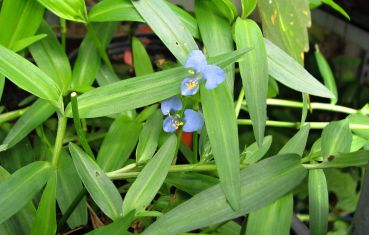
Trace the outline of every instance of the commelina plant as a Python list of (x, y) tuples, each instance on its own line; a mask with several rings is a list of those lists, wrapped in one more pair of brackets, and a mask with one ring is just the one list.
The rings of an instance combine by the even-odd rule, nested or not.
[[(315, 51), (316, 61), (323, 78), (322, 83), (303, 68), (304, 54), (309, 48), (307, 28), (311, 25), (309, 0), (194, 0), (194, 9), (190, 11), (165, 0), (108, 0), (94, 1), (74, 0), (0, 0), (0, 96), (3, 100), (0, 117), (0, 235), (102, 234), (130, 234), (157, 235), (192, 234), (252, 235), (257, 234), (289, 234), (291, 228), (298, 234), (327, 234), (329, 229), (346, 233), (350, 226), (353, 233), (366, 228), (362, 220), (368, 216), (365, 192), (359, 199), (358, 186), (365, 177), (364, 168), (369, 160), (369, 108), (355, 109), (338, 105), (340, 98), (331, 69), (321, 52)], [(122, 70), (122, 61), (112, 63), (111, 51), (117, 50), (117, 29), (128, 29), (130, 48), (118, 43), (125, 54), (128, 70)], [(148, 26), (150, 38), (164, 48), (164, 57), (146, 48), (138, 27)], [(74, 51), (70, 51), (73, 25), (86, 32)], [(340, 120), (321, 122), (315, 112), (339, 113)], [(25, 99), (16, 101), (17, 108), (8, 103), (14, 85)], [(344, 10), (332, 1), (310, 1), (315, 8), (323, 2), (348, 17)], [(285, 117), (294, 109), (301, 109), (301, 115)], [(260, 16), (257, 22), (250, 16), (257, 8)], [(328, 192), (335, 194), (337, 200), (330, 204)], [(287, 91), (280, 94), (293, 94), (287, 99), (278, 93), (279, 89)], [(158, 57), (162, 63), (151, 64)], [(133, 64), (129, 60), (130, 50), (133, 56)]]

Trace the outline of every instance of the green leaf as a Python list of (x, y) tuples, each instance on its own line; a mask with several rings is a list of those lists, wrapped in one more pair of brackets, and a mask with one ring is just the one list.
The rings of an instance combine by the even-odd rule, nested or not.
[[(73, 68), (72, 79), (72, 89), (80, 90), (87, 86), (91, 86), (94, 81), (101, 64), (101, 57), (93, 39), (89, 31), (84, 38), (80, 46), (75, 64)], [(96, 23), (92, 26), (99, 38), (104, 48), (108, 45), (112, 38), (116, 30), (118, 23), (114, 22), (107, 23)]]
[[(229, 20), (232, 16), (232, 22), (234, 18), (233, 11), (227, 6), (227, 2), (232, 5), (229, 1), (217, 0), (196, 0), (195, 3), (195, 12), (199, 27), (201, 35), (207, 54), (212, 57), (221, 54), (230, 52), (234, 50), (234, 45), (232, 37), (232, 27)], [(226, 74), (226, 83), (229, 90), (233, 95), (234, 81), (234, 64), (224, 67)], [(226, 12), (219, 12), (220, 9)]]
[[(258, 210), (251, 212), (249, 216), (249, 220), (247, 224), (246, 234), (280, 234), (288, 234), (291, 226), (293, 209), (293, 193), (288, 193), (271, 204)], [(303, 152), (305, 148), (310, 128), (310, 125), (304, 125), (282, 148), (278, 154), (296, 154), (302, 156)], [(265, 224), (265, 218), (269, 218), (268, 220), (268, 224)]]
[(343, 119), (345, 120), (331, 122), (323, 129), (322, 134), (321, 150), (323, 159), (326, 160), (330, 155), (334, 155), (338, 153), (342, 153), (349, 152), (350, 150), (352, 139), (352, 134), (350, 130), (349, 123), (348, 119)]
[(61, 91), (58, 86), (48, 75), (43, 72), (37, 67), (27, 60), (14, 52), (0, 45), (0, 73), (6, 76), (10, 80), (18, 86), (23, 89), (43, 99), (51, 101), (54, 105), (58, 107), (62, 110), (62, 103), (58, 102), (61, 95)]
[(17, 171), (5, 180), (0, 183), (0, 224), (5, 221), (25, 206), (40, 190), (45, 184), (48, 179), (51, 172), (51, 168), (49, 162), (33, 162)]
[(143, 129), (140, 134), (138, 144), (136, 150), (136, 162), (144, 162), (150, 159), (154, 154), (157, 148), (159, 142), (159, 138), (162, 128), (162, 122), (163, 120), (162, 115), (160, 110), (157, 110), (147, 121), (143, 128)]
[(216, 230), (219, 234), (226, 235), (240, 235), (241, 233), (241, 225), (234, 221), (230, 221), (221, 226)]
[[(24, 234), (28, 234), (32, 227), (32, 226), (36, 212), (36, 210), (31, 200), (30, 202), (14, 215), (4, 222), (0, 224), (0, 234), (5, 235)], [(10, 175), (4, 168), (0, 166), (0, 182), (1, 182), (10, 177)]]
[(257, 0), (241, 0), (242, 14), (241, 18), (242, 17), (244, 19), (248, 17), (254, 10), (256, 8)]
[(33, 44), (43, 39), (48, 36), (45, 34), (39, 34), (37, 35), (36, 35), (24, 38), (17, 41), (16, 41), (11, 49), (15, 52), (16, 52), (20, 51)]
[(339, 5), (332, 0), (320, 0), (324, 3), (328, 5), (335, 10), (341, 14), (349, 20), (350, 20), (350, 17), (346, 11)]
[(353, 135), (352, 137), (352, 141), (350, 149), (350, 152), (354, 152), (359, 150), (365, 146), (368, 142), (368, 140), (361, 137), (357, 135)]
[(133, 5), (130, 0), (104, 0), (99, 2), (95, 5), (92, 8), (89, 12), (89, 22), (102, 22), (123, 21), (131, 21), (144, 22), (144, 21), (137, 11)]
[(8, 170), (11, 174), (12, 173), (21, 168), (35, 161), (35, 152), (33, 148), (32, 147), (31, 143), (28, 139), (24, 139), (13, 148), (5, 152), (1, 152), (0, 155), (0, 162), (1, 166)]
[(334, 155), (333, 159), (324, 162), (319, 164), (313, 164), (320, 168), (341, 168), (358, 166), (359, 167), (364, 166), (368, 163), (369, 159), (369, 151), (367, 150), (360, 150), (355, 152), (349, 153), (339, 153), (335, 155)]
[(300, 156), (302, 156), (304, 152), (308, 137), (309, 136), (310, 126), (309, 124), (302, 126), (301, 128), (282, 148), (279, 152), (279, 154), (283, 154), (292, 153), (297, 154)]
[[(187, 68), (178, 67), (151, 74), (123, 80), (109, 85), (103, 86), (87, 92), (78, 97), (79, 111), (81, 118), (88, 118), (104, 116), (134, 109), (149, 105), (163, 100), (173, 96), (179, 93), (182, 80), (190, 74)], [(208, 60), (212, 63), (222, 67), (226, 66), (234, 62), (247, 52), (248, 48), (244, 50), (239, 50), (219, 56)], [(69, 105), (66, 110), (66, 115), (71, 118), (71, 106)]]
[(171, 135), (161, 147), (159, 150), (143, 169), (138, 176), (129, 189), (124, 199), (122, 209), (123, 207), (123, 215), (127, 215), (129, 212), (134, 211), (140, 212), (145, 210), (145, 209), (152, 201), (162, 185), (168, 173), (169, 167), (174, 157), (176, 151), (177, 139), (175, 135)]
[(31, 231), (31, 235), (48, 235), (55, 234), (57, 229), (56, 218), (56, 191), (57, 179), (56, 172), (53, 172), (50, 177), (41, 197), (36, 214), (36, 217)]
[(71, 68), (69, 62), (69, 60), (63, 48), (56, 37), (54, 33), (48, 24), (44, 21), (39, 28), (38, 33), (42, 33), (47, 35), (47, 38), (39, 42), (34, 44), (29, 48), (31, 52), (32, 56), (35, 60), (39, 68), (53, 79), (57, 83), (59, 88), (65, 94), (69, 91), (72, 75)]
[(200, 39), (200, 34), (197, 22), (195, 18), (188, 12), (182, 8), (176, 5), (169, 2), (166, 3), (170, 6), (170, 7), (177, 15), (183, 24), (190, 32), (194, 38), (199, 39)]
[(248, 218), (246, 230), (246, 235), (251, 235), (255, 234), (262, 235), (268, 235), (273, 234), (278, 235), (289, 234), (292, 220), (293, 208), (293, 197), (291, 193), (288, 194), (280, 198), (268, 206), (251, 213)]
[(308, 184), (309, 192), (309, 213), (310, 217), (309, 224), (310, 230), (312, 235), (326, 235), (328, 228), (328, 221), (329, 205), (327, 184), (325, 176), (323, 170), (319, 169), (309, 170), (309, 180)]
[[(263, 32), (266, 38), (267, 38), (276, 44), (300, 63), (303, 62), (304, 56), (304, 52), (309, 50), (309, 41), (307, 27), (310, 27), (311, 23), (311, 19), (309, 5), (309, 1), (305, 0), (289, 1), (287, 5), (280, 1), (258, 0), (258, 7), (262, 23)], [(281, 62), (285, 62), (281, 57)]]
[(134, 37), (132, 37), (132, 42), (133, 62), (134, 68), (136, 76), (140, 76), (152, 73), (154, 72), (151, 62), (150, 58), (145, 48), (145, 47), (138, 38)]
[(56, 15), (64, 19), (79, 22), (86, 23), (87, 21), (87, 13), (86, 9), (85, 2), (84, 0), (38, 0), (41, 4)]
[[(235, 113), (234, 112), (233, 100), (229, 93), (225, 84), (224, 83), (212, 90), (206, 90), (205, 86), (202, 84), (200, 89), (205, 123), (217, 168), (221, 184), (228, 201), (234, 210), (239, 210), (240, 194), (239, 158), (240, 154), (239, 152), (238, 131)], [(214, 115), (215, 112), (218, 115)]]
[(99, 151), (96, 161), (99, 166), (106, 172), (116, 170), (122, 167), (133, 151), (136, 145), (143, 125), (135, 121), (127, 120), (125, 116), (121, 116), (116, 119), (111, 125), (107, 134), (104, 139)]
[(265, 40), (268, 57), (268, 70), (270, 75), (278, 81), (283, 84), (295, 90), (317, 96), (328, 98), (334, 98), (334, 95), (323, 85), (317, 80), (309, 73), (296, 61), (281, 49), (268, 40)]
[(149, 0), (142, 0), (138, 1), (131, 1), (136, 9), (155, 33), (172, 53), (181, 63), (185, 62), (189, 54), (193, 50), (198, 49), (197, 45), (193, 38), (191, 34), (186, 28), (179, 18), (175, 13), (168, 5), (164, 0), (157, 0), (153, 1)]
[[(358, 125), (362, 125), (369, 126), (369, 117), (365, 115), (359, 114), (350, 114), (348, 117), (349, 123), (351, 124)], [(369, 131), (368, 129), (360, 128), (354, 128), (356, 129), (352, 129), (352, 132), (366, 139), (369, 139)]]
[(44, 7), (34, 0), (3, 0), (2, 4), (0, 16), (0, 44), (8, 48), (17, 49), (17, 44), (19, 45), (19, 40), (25, 40), (29, 38), (35, 34), (43, 18), (44, 12)]
[(241, 156), (245, 156), (244, 160), (241, 162), (244, 164), (251, 164), (255, 163), (265, 156), (265, 155), (269, 149), (272, 143), (272, 136), (270, 135), (265, 137), (261, 146), (259, 147), (256, 142), (247, 147), (241, 154)]
[(125, 216), (118, 219), (112, 223), (108, 225), (106, 225), (101, 228), (99, 228), (88, 233), (85, 235), (108, 235), (106, 234), (113, 235), (127, 235), (132, 233), (127, 232), (129, 228), (134, 219), (135, 214), (133, 210), (131, 213), (129, 213)]
[(235, 25), (235, 39), (238, 49), (243, 48), (254, 48), (248, 53), (247, 53), (239, 63), (240, 71), (248, 109), (252, 122), (255, 138), (259, 146), (261, 146), (263, 141), (267, 116), (267, 104), (266, 104), (268, 88), (268, 63), (264, 40), (261, 31), (256, 23), (251, 20), (244, 20), (238, 18)]
[(83, 183), (90, 194), (92, 198), (95, 202), (106, 215), (110, 218), (114, 220), (118, 219), (122, 215), (122, 211), (121, 207), (122, 203), (122, 199), (117, 189), (112, 182), (106, 175), (102, 169), (92, 160), (90, 156), (81, 150), (76, 144), (70, 143), (69, 147), (75, 167)]
[[(56, 196), (59, 207), (62, 213), (64, 214), (78, 194), (83, 188), (82, 182), (79, 179), (79, 177), (72, 160), (68, 153), (62, 149), (61, 155), (59, 160), (58, 171), (57, 195)], [(75, 228), (87, 224), (88, 217), (87, 213), (87, 209), (86, 198), (84, 197), (78, 205), (70, 216), (67, 222), (70, 228)]]
[(175, 234), (188, 231), (229, 220), (243, 215), (251, 211), (262, 207), (274, 201), (278, 198), (291, 190), (305, 178), (306, 170), (300, 165), (300, 157), (294, 154), (280, 155), (266, 159), (241, 171), (241, 190), (240, 211), (234, 211), (229, 205), (221, 187), (219, 184), (200, 193), (183, 203), (161, 217), (144, 231), (141, 235), (158, 235)]
[(0, 150), (3, 151), (8, 149), (12, 147), (24, 138), (34, 129), (40, 125), (45, 121), (55, 112), (55, 108), (48, 102), (39, 98), (22, 116), (16, 123), (12, 128), (4, 140), (1, 146), (0, 145)]
[(315, 54), (315, 58), (317, 62), (320, 73), (322, 76), (323, 77), (325, 86), (330, 90), (335, 97), (336, 98), (332, 98), (331, 101), (332, 104), (336, 104), (338, 96), (337, 89), (334, 76), (332, 71), (327, 61), (321, 52), (317, 49), (314, 54)]

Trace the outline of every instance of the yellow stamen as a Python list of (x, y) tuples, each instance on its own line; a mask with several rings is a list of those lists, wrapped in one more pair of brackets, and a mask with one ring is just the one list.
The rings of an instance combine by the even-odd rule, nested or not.
[(194, 79), (192, 79), (187, 83), (185, 85), (188, 90), (192, 90), (198, 86), (198, 81)]

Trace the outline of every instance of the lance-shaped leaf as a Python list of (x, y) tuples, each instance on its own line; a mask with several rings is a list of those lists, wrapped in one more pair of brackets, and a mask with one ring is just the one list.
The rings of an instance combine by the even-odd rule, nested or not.
[(64, 19), (80, 22), (84, 23), (87, 22), (87, 13), (86, 9), (85, 2), (84, 0), (37, 0), (45, 7), (56, 15)]
[(157, 0), (153, 1), (149, 0), (142, 0), (138, 1), (132, 1), (134, 6), (141, 16), (152, 29), (155, 33), (178, 60), (183, 64), (187, 58), (189, 54), (192, 50), (198, 49), (197, 45), (191, 34), (180, 20), (178, 16), (175, 13), (168, 5), (164, 0)]
[[(78, 179), (79, 177), (72, 160), (68, 153), (63, 149), (59, 160), (58, 170), (57, 175), (58, 173), (57, 193), (56, 197), (60, 209), (63, 214), (67, 211), (68, 208), (71, 204), (78, 194), (83, 188), (82, 182)], [(86, 224), (88, 219), (86, 198), (84, 197), (78, 205), (70, 216), (67, 222), (70, 228), (74, 228)]]
[(168, 173), (169, 167), (170, 166), (175, 154), (177, 142), (176, 135), (171, 135), (161, 147), (155, 155), (142, 170), (132, 185), (129, 189), (124, 199), (122, 209), (123, 207), (123, 215), (126, 215), (130, 212), (134, 210), (140, 212), (144, 210), (151, 202), (154, 198), (158, 191), (162, 185)]
[(254, 10), (257, 4), (257, 0), (241, 0), (242, 14), (242, 18), (244, 19), (248, 17)]
[(321, 76), (323, 77), (325, 86), (330, 90), (335, 97), (331, 99), (331, 103), (336, 104), (338, 96), (337, 89), (334, 76), (332, 71), (328, 63), (328, 62), (320, 51), (317, 49), (314, 54), (316, 59)]
[(145, 47), (139, 39), (133, 36), (132, 41), (133, 62), (133, 63), (136, 76), (139, 76), (149, 74), (154, 72), (150, 58), (145, 48)]
[(22, 116), (15, 124), (9, 132), (5, 139), (0, 147), (0, 150), (3, 151), (12, 147), (24, 138), (34, 129), (40, 125), (45, 121), (55, 112), (55, 108), (48, 102), (39, 98)]
[(139, 162), (144, 162), (150, 159), (154, 154), (157, 148), (159, 141), (160, 134), (162, 129), (162, 122), (163, 120), (162, 115), (160, 110), (158, 110), (153, 114), (152, 114), (145, 124), (141, 132), (139, 137), (139, 141), (136, 150), (136, 161)]
[(327, 183), (326, 178), (322, 169), (314, 169), (309, 171), (309, 180), (308, 184), (309, 192), (309, 213), (310, 217), (309, 224), (310, 230), (312, 235), (323, 235), (327, 233), (328, 225), (328, 221), (329, 205)]
[(33, 36), (36, 32), (43, 18), (44, 12), (44, 7), (36, 1), (32, 0), (3, 0), (0, 15), (0, 44), (6, 47), (14, 50), (17, 45), (16, 45), (19, 41)]
[(133, 21), (144, 22), (144, 21), (133, 5), (130, 0), (103, 0), (96, 4), (92, 8), (89, 12), (89, 22), (101, 22), (122, 21)]
[(109, 129), (108, 133), (105, 137), (103, 142), (100, 148), (96, 161), (99, 166), (106, 172), (116, 170), (122, 167), (131, 154), (134, 149), (136, 145), (142, 128), (142, 124), (135, 121), (127, 120), (125, 116), (121, 116), (116, 119), (113, 123)]
[(61, 95), (61, 91), (56, 83), (50, 77), (29, 61), (12, 51), (0, 45), (0, 73), (5, 76), (14, 83), (21, 88), (43, 99), (49, 100), (56, 106), (62, 109), (62, 103), (59, 103), (59, 99)]
[[(233, 10), (229, 8), (229, 3), (232, 7), (233, 4), (228, 1), (220, 0), (196, 0), (195, 3), (195, 12), (199, 27), (201, 35), (202, 40), (205, 46), (207, 54), (211, 57), (230, 52), (234, 50), (234, 45), (232, 37), (232, 27), (229, 21), (233, 21), (234, 15)], [(226, 73), (226, 84), (233, 95), (234, 79), (234, 66), (233, 64), (224, 68)]]
[(244, 164), (252, 164), (258, 161), (265, 156), (265, 155), (268, 151), (272, 143), (272, 136), (270, 135), (265, 137), (261, 146), (259, 147), (256, 142), (247, 147), (241, 154), (242, 162)]
[[(155, 73), (124, 80), (100, 87), (85, 93), (78, 97), (79, 110), (81, 118), (88, 118), (104, 116), (134, 109), (155, 103), (176, 95), (180, 92), (181, 83), (184, 78), (191, 75), (187, 69), (178, 67), (176, 68), (170, 69)], [(215, 64), (221, 67), (224, 67), (234, 62), (247, 52), (250, 49), (245, 49), (243, 50), (239, 50), (212, 58), (209, 58), (209, 63)], [(66, 110), (66, 115), (71, 117), (71, 106), (69, 105)]]
[(176, 234), (192, 230), (236, 218), (258, 208), (265, 206), (291, 190), (300, 183), (306, 174), (306, 170), (300, 165), (300, 157), (294, 154), (280, 155), (266, 159), (241, 171), (241, 191), (240, 210), (234, 211), (227, 202), (226, 198), (220, 185), (214, 186), (198, 194), (175, 208), (161, 217), (144, 231), (142, 235), (163, 235)]
[(281, 49), (268, 40), (265, 40), (265, 43), (268, 56), (268, 70), (270, 75), (278, 81), (283, 84), (295, 90), (317, 96), (328, 98), (334, 98), (334, 95), (330, 91), (303, 68), (300, 64)]
[(350, 150), (352, 139), (352, 134), (349, 127), (349, 119), (343, 119), (345, 120), (331, 122), (323, 129), (322, 134), (321, 150), (323, 159), (326, 160), (330, 155), (334, 155), (338, 153), (342, 153), (349, 152)]
[[(77, 90), (82, 89), (82, 90), (87, 86), (91, 86), (101, 65), (101, 57), (93, 39), (89, 31), (84, 38), (81, 44), (75, 64), (73, 68), (72, 79), (72, 88)], [(116, 30), (117, 26), (117, 22), (111, 22), (107, 23), (94, 23), (92, 26), (99, 38), (103, 47), (106, 47), (111, 40)]]
[(27, 204), (40, 190), (45, 184), (48, 179), (51, 172), (51, 165), (47, 162), (34, 162), (20, 169), (13, 174), (4, 181), (0, 183), (0, 224), (9, 218), (17, 212)]
[(41, 200), (40, 200), (36, 214), (36, 217), (31, 231), (31, 235), (46, 235), (55, 234), (57, 228), (56, 219), (56, 194), (57, 176), (55, 170), (51, 175), (45, 188), (42, 194)]
[(319, 168), (336, 168), (355, 167), (355, 166), (359, 167), (367, 165), (369, 158), (369, 151), (367, 150), (359, 150), (359, 151), (348, 153), (339, 153), (334, 156), (329, 160), (319, 164), (313, 164), (313, 166), (315, 166)]
[(46, 34), (48, 37), (32, 45), (30, 48), (31, 53), (37, 64), (39, 68), (52, 78), (57, 83), (59, 87), (64, 93), (68, 92), (70, 86), (72, 74), (71, 69), (68, 58), (64, 50), (53, 32), (48, 24), (44, 21), (41, 25), (38, 31), (40, 33)]
[(13, 47), (12, 48), (13, 51), (16, 52), (20, 51), (31, 45), (37, 42), (48, 36), (45, 34), (39, 34), (37, 35), (36, 35), (24, 38), (19, 40), (15, 42)]
[[(24, 234), (28, 234), (32, 227), (36, 212), (36, 210), (31, 200), (29, 203), (14, 215), (4, 222), (0, 224), (0, 234), (5, 235)], [(0, 167), (0, 182), (4, 181), (6, 179), (11, 176), (9, 172), (7, 172), (1, 165)]]
[(118, 219), (122, 215), (122, 211), (121, 207), (122, 203), (122, 199), (117, 189), (113, 183), (106, 175), (102, 169), (92, 160), (90, 156), (81, 150), (76, 144), (70, 143), (69, 147), (73, 160), (74, 164), (79, 175), (86, 188), (95, 202), (106, 215), (113, 220)]
[(264, 138), (265, 126), (267, 115), (267, 111), (266, 104), (268, 88), (268, 64), (266, 51), (263, 36), (257, 24), (251, 20), (244, 20), (238, 18), (235, 25), (235, 40), (238, 48), (254, 48), (248, 53), (247, 53), (239, 63), (240, 71), (248, 109), (252, 122), (255, 138), (259, 146), (261, 146)]

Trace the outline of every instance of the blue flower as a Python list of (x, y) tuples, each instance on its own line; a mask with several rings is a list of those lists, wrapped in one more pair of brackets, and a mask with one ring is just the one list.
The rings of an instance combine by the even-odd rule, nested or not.
[(204, 123), (204, 121), (200, 113), (190, 109), (186, 109), (184, 112), (184, 118), (180, 118), (180, 116), (178, 115), (173, 115), (175, 116), (170, 115), (164, 120), (163, 125), (163, 130), (166, 132), (175, 132), (179, 127), (183, 125), (183, 131), (188, 132), (194, 132), (199, 130), (203, 127)]
[(225, 81), (225, 73), (220, 67), (213, 65), (209, 65), (206, 60), (205, 55), (199, 50), (193, 50), (190, 54), (185, 63), (184, 68), (193, 68), (195, 72), (194, 78), (185, 78), (182, 82), (181, 91), (182, 95), (186, 96), (195, 94), (199, 89), (199, 82), (204, 79), (206, 82), (205, 87), (209, 90), (216, 88), (220, 84)]
[(203, 127), (204, 123), (204, 121), (200, 113), (190, 109), (186, 109), (184, 113), (184, 122), (183, 131), (188, 132), (194, 132), (199, 130)]
[(161, 104), (161, 109), (163, 114), (166, 115), (170, 114), (171, 111), (178, 111), (182, 109), (182, 103), (180, 99), (176, 96), (172, 97), (163, 101)]

